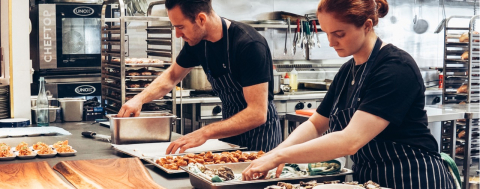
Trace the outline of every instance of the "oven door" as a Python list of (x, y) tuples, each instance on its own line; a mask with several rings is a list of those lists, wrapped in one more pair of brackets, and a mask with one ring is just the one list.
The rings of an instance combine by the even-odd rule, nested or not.
[(72, 68), (101, 67), (101, 5), (87, 5), (83, 4), (79, 5), (65, 4), (39, 4), (39, 23), (40, 63), (40, 69)]

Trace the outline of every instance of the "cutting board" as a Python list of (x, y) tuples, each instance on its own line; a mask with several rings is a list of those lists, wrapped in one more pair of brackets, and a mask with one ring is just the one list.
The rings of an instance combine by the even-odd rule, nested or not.
[(89, 160), (67, 161), (61, 161), (54, 166), (54, 169), (61, 173), (63, 176), (77, 188), (153, 188), (164, 189), (163, 187), (155, 183), (150, 175), (144, 166), (138, 158), (120, 158), (118, 159), (105, 159)]
[(43, 188), (47, 189), (56, 188), (63, 188), (67, 189), (70, 188), (74, 189), (70, 185), (62, 180), (45, 161), (40, 162), (21, 163), (11, 164), (4, 164), (0, 165), (0, 188), (4, 189), (11, 188), (29, 188), (41, 189)]
[(311, 116), (316, 112), (316, 109), (306, 109), (304, 110), (296, 110), (296, 114), (302, 115)]

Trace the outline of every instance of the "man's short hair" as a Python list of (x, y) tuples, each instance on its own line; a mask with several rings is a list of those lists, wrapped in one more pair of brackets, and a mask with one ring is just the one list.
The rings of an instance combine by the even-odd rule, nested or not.
[(195, 19), (197, 15), (201, 12), (206, 12), (204, 13), (209, 14), (211, 13), (213, 9), (212, 10), (211, 0), (166, 0), (165, 5), (166, 9), (169, 10), (173, 9), (174, 7), (179, 6), (183, 14), (193, 23), (195, 22)]

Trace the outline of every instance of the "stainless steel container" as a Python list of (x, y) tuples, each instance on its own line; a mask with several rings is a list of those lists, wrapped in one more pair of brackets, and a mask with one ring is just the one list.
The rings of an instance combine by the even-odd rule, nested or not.
[(59, 100), (62, 111), (62, 121), (70, 122), (71, 121), (82, 121), (83, 117), (83, 104), (85, 100), (86, 99), (78, 98), (60, 98)]
[[(320, 183), (323, 182), (336, 180), (345, 181), (346, 176), (353, 174), (353, 171), (348, 169), (343, 169), (340, 173), (331, 175), (322, 175), (308, 176), (289, 178), (262, 179), (248, 181), (235, 181), (217, 182), (213, 182), (190, 171), (187, 166), (179, 167), (188, 173), (192, 187), (193, 185), (195, 188), (210, 189), (245, 189), (260, 188), (264, 188), (271, 185), (275, 185), (279, 182), (285, 182), (294, 184), (298, 184), (300, 181), (307, 182), (313, 180), (315, 180)], [(204, 165), (208, 168), (213, 169), (217, 169), (223, 166), (227, 166), (236, 174), (241, 174), (243, 170), (249, 166), (251, 162), (242, 162), (240, 163), (216, 164)]]
[[(55, 122), (57, 117), (57, 113), (59, 113), (60, 107), (54, 106), (49, 106), (49, 121), (50, 123)], [(32, 120), (32, 124), (36, 124), (36, 106), (31, 108), (32, 119), (30, 120)]]
[(202, 67), (200, 66), (196, 66), (191, 70), (189, 74), (185, 77), (183, 85), (184, 85), (184, 88), (189, 89), (194, 89), (197, 91), (211, 91), (212, 89), (212, 87), (209, 81), (208, 80), (206, 75)]
[(273, 89), (273, 93), (276, 94), (280, 93), (281, 92), (281, 88), (280, 83), (281, 75), (273, 75), (273, 82), (274, 80), (273, 85), (274, 85)]
[(171, 129), (173, 124), (176, 119), (176, 116), (172, 114), (163, 112), (155, 113), (142, 113), (137, 117), (118, 117), (113, 114), (107, 116), (110, 120), (110, 127), (112, 139), (112, 144), (124, 144), (141, 143), (162, 142), (166, 142), (170, 141), (171, 133)]

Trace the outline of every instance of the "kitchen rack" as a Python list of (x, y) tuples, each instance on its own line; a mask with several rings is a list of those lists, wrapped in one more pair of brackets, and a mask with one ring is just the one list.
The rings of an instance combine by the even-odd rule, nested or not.
[[(174, 29), (169, 21), (168, 17), (151, 16), (152, 8), (157, 5), (164, 4), (165, 1), (158, 1), (150, 3), (148, 7), (147, 16), (125, 16), (125, 6), (122, 0), (108, 0), (103, 3), (101, 20), (102, 24), (102, 82), (102, 105), (108, 114), (117, 114), (122, 105), (132, 97), (140, 92), (166, 69), (169, 67), (176, 56), (175, 45)], [(128, 52), (128, 31), (126, 27), (127, 22), (147, 22), (146, 34), (147, 48), (145, 53), (147, 58), (159, 60), (154, 63), (135, 63), (127, 62)], [(171, 98), (160, 99), (144, 104), (142, 111), (170, 111), (176, 115), (176, 90), (172, 90), (173, 94)], [(148, 72), (152, 75), (129, 75), (134, 72)], [(144, 57), (131, 57), (134, 58), (146, 58)], [(110, 12), (112, 15), (105, 15)]]
[[(478, 104), (480, 100), (480, 34), (475, 34), (475, 22), (480, 18), (480, 14), (476, 16), (452, 16), (447, 19), (444, 24), (444, 62), (443, 66), (444, 70), (443, 87), (443, 104), (457, 104), (461, 103)], [(463, 162), (463, 174), (466, 181), (463, 183), (468, 183), (469, 172), (472, 159), (480, 159), (479, 121), (478, 117), (466, 116), (466, 119), (442, 122), (442, 134), (441, 151), (449, 154), (453, 158)], [(463, 27), (451, 26), (459, 22), (451, 22), (451, 19), (469, 21), (469, 27)], [(462, 34), (468, 32), (468, 42), (461, 42), (459, 39)], [(466, 93), (458, 93), (457, 89), (463, 86), (467, 86)], [(468, 59), (462, 59), (461, 56), (468, 51)], [(462, 130), (466, 135), (462, 138), (457, 137)], [(463, 154), (456, 153), (457, 148), (463, 148)], [(468, 184), (464, 184), (464, 188), (468, 187)]]
[[(476, 49), (480, 48), (480, 43), (475, 41), (480, 38), (479, 34), (474, 34), (473, 24), (478, 17), (478, 16), (470, 17), (472, 16), (452, 16), (446, 20), (444, 30), (444, 37), (445, 41), (444, 46), (444, 75), (443, 100), (444, 104), (450, 104), (452, 103), (457, 104), (461, 102), (472, 103), (478, 103), (480, 100), (480, 60), (478, 60), (480, 53)], [(470, 27), (451, 27), (449, 24), (451, 19), (470, 19)], [(465, 32), (469, 32), (469, 42), (460, 42), (459, 38)], [(457, 89), (463, 85), (467, 85), (467, 93), (457, 93)], [(468, 51), (470, 57), (466, 60), (461, 59), (462, 54)]]

